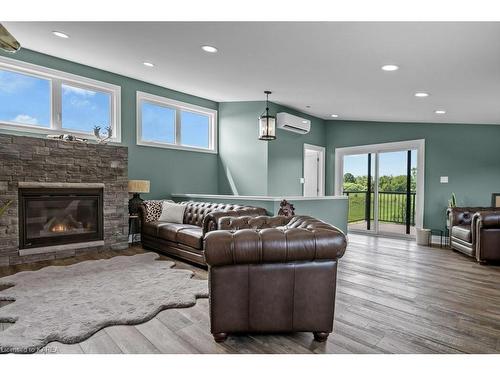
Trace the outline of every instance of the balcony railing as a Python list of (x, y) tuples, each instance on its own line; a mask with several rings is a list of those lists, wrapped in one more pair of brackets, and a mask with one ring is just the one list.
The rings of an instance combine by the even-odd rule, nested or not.
[[(405, 192), (378, 191), (379, 196), (378, 219), (381, 222), (386, 222), (402, 224), (406, 224), (407, 210), (407, 195), (409, 196), (410, 202), (409, 212), (410, 216), (410, 225), (415, 226), (415, 202), (416, 192), (411, 192), (408, 194)], [(367, 191), (344, 191), (344, 195), (347, 195), (349, 199), (349, 214), (348, 219), (349, 223), (363, 221), (374, 220), (374, 194), (372, 191), (368, 200), (367, 197)], [(367, 202), (370, 202), (370, 210), (366, 209)]]

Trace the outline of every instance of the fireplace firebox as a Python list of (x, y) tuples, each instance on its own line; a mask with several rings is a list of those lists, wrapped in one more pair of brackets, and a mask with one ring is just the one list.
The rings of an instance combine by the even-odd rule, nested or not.
[(103, 189), (45, 188), (21, 188), (19, 192), (19, 228), (20, 238), (19, 245), (20, 249), (24, 249), (102, 240), (103, 236)]

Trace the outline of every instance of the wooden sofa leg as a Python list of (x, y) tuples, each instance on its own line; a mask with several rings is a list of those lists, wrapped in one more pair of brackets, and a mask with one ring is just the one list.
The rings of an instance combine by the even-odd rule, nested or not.
[(227, 338), (227, 333), (214, 333), (213, 336), (215, 341), (219, 343), (220, 343), (224, 342)]
[(329, 333), (325, 332), (314, 332), (313, 331), (314, 339), (319, 342), (323, 342), (326, 341), (329, 335)]

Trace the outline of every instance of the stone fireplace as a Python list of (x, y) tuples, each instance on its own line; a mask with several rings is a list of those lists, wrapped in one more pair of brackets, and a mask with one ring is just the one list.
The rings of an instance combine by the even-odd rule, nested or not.
[(19, 231), (20, 235), (19, 244), (20, 251), (24, 249), (37, 248), (45, 246), (53, 246), (77, 243), (88, 243), (94, 241), (103, 241), (103, 188), (49, 188), (45, 187), (37, 188), (25, 188), (19, 187)]
[(88, 143), (76, 143), (40, 138), (0, 134), (0, 204), (12, 201), (7, 211), (0, 219), (0, 265), (11, 265), (72, 256), (87, 252), (128, 248), (128, 194), (127, 190), (128, 172), (128, 151), (126, 147)]

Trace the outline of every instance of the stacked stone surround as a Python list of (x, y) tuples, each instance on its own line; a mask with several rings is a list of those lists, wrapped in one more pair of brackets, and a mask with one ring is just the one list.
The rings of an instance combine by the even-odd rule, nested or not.
[[(0, 266), (34, 262), (78, 255), (82, 253), (107, 249), (123, 249), (128, 247), (128, 194), (127, 190), (128, 172), (128, 148), (119, 146), (68, 142), (57, 140), (0, 134), (0, 205), (9, 200), (14, 201), (0, 220)], [(40, 253), (28, 255), (20, 255), (19, 248), (18, 205), (18, 189), (20, 183), (46, 183), (50, 185), (55, 183), (84, 184), (104, 184), (103, 194), (104, 214), (104, 245), (79, 249), (53, 250), (49, 248)]]

